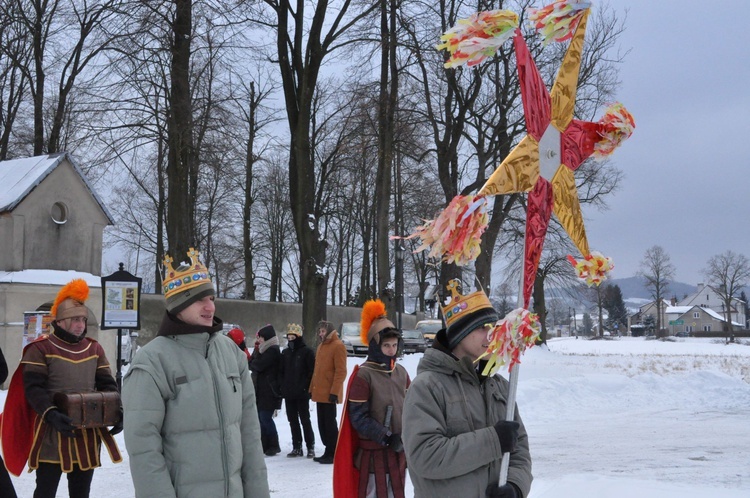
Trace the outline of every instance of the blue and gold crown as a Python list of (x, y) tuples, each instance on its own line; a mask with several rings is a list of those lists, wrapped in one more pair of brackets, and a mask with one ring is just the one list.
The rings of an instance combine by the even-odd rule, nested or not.
[(165, 298), (169, 299), (173, 295), (206, 283), (212, 283), (207, 268), (199, 261), (200, 252), (191, 247), (187, 253), (190, 260), (190, 265), (180, 264), (177, 269), (173, 268), (172, 264), (174, 260), (169, 255), (165, 255), (163, 262), (165, 271), (165, 277), (163, 281), (163, 291)]
[(458, 279), (453, 279), (448, 283), (446, 287), (451, 293), (451, 297), (446, 306), (441, 306), (444, 319), (446, 324), (446, 328), (449, 328), (463, 318), (477, 311), (487, 309), (494, 311), (491, 303), (485, 293), (481, 290), (479, 290), (464, 296), (459, 292), (460, 282)]

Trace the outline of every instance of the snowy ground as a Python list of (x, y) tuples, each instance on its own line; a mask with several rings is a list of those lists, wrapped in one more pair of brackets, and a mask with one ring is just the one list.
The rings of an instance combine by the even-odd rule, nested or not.
[[(534, 348), (525, 355), (520, 371), (519, 406), (529, 433), (535, 478), (529, 498), (742, 498), (750, 497), (750, 345), (728, 345), (700, 339), (682, 339), (672, 343), (630, 338), (606, 341), (561, 338), (552, 340), (547, 348)], [(288, 459), (283, 455), (291, 449), (290, 431), (283, 410), (276, 420), (284, 453), (266, 460), (273, 497), (331, 497), (331, 466), (320, 465), (305, 458)], [(127, 463), (115, 465), (105, 461), (105, 465), (94, 474), (92, 498), (127, 497), (134, 496)], [(34, 490), (34, 473), (13, 479), (20, 496), (29, 498)], [(408, 355), (402, 362), (413, 377), (421, 355)], [(57, 496), (68, 496), (62, 483)], [(350, 368), (362, 359), (349, 358)], [(0, 392), (0, 403), (4, 402), (5, 391)], [(122, 436), (116, 436), (124, 451)], [(409, 482), (407, 496), (413, 493)]]

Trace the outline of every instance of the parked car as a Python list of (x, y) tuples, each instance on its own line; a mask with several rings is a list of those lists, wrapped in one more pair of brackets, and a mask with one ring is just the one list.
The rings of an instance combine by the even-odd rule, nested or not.
[(427, 343), (428, 347), (432, 346), (435, 336), (438, 331), (443, 328), (443, 324), (442, 320), (435, 320), (431, 319), (429, 320), (425, 320), (419, 321), (416, 325), (416, 329), (422, 333)]
[(403, 353), (407, 354), (418, 353), (424, 353), (427, 347), (427, 343), (421, 331), (406, 329), (402, 330), (403, 344)]
[(360, 322), (344, 322), (339, 326), (338, 330), (340, 337), (346, 348), (348, 356), (367, 356), (368, 350), (368, 346), (362, 343), (360, 336)]

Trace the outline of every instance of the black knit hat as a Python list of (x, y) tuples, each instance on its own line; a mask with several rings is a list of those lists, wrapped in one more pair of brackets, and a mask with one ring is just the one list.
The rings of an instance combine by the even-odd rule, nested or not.
[(260, 329), (257, 333), (257, 335), (265, 340), (269, 340), (276, 336), (276, 334), (275, 330), (271, 324), (268, 324)]

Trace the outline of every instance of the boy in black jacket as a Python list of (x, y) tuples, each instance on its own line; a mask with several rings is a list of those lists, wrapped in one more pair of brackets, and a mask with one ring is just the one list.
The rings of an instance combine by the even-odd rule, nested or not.
[(311, 380), (315, 364), (315, 352), (305, 344), (302, 334), (302, 326), (295, 324), (288, 324), (286, 334), (288, 343), (282, 354), (280, 373), (281, 392), (286, 404), (286, 411), (292, 434), (293, 450), (286, 457), (294, 457), (303, 456), (302, 445), (303, 431), (307, 452), (307, 459), (315, 456), (314, 450), (315, 440), (310, 418), (309, 400), (310, 396), (308, 390)]

